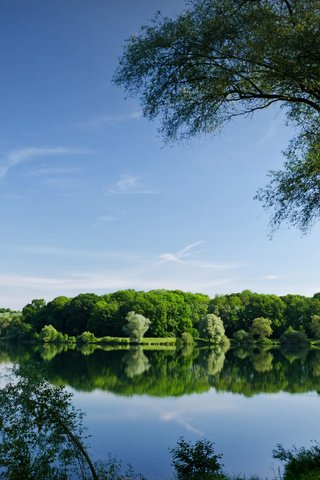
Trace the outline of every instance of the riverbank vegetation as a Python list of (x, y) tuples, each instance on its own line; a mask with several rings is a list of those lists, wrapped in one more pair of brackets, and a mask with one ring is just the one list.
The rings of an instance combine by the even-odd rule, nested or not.
[(0, 338), (10, 340), (40, 340), (44, 342), (71, 342), (89, 343), (94, 342), (143, 343), (174, 343), (176, 338), (183, 339), (204, 339), (213, 343), (219, 343), (224, 335), (238, 343), (265, 343), (278, 341), (299, 344), (318, 341), (320, 337), (320, 293), (308, 297), (290, 294), (283, 296), (256, 293), (246, 290), (240, 293), (217, 295), (213, 298), (199, 293), (194, 294), (175, 290), (153, 290), (148, 292), (129, 290), (123, 290), (99, 296), (93, 293), (81, 294), (73, 298), (60, 296), (47, 303), (42, 299), (35, 299), (24, 307), (21, 312), (12, 311), (4, 308), (0, 309)]

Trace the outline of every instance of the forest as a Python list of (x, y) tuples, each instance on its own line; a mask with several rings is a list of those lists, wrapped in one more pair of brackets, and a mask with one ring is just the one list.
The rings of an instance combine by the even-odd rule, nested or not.
[(251, 339), (277, 339), (281, 337), (320, 339), (320, 293), (316, 293), (311, 297), (293, 294), (283, 296), (256, 293), (248, 290), (237, 293), (217, 295), (212, 298), (204, 294), (184, 292), (179, 290), (166, 290), (136, 291), (131, 289), (118, 291), (99, 296), (93, 293), (80, 294), (73, 298), (60, 296), (47, 303), (42, 299), (34, 299), (19, 312), (4, 308), (0, 308), (0, 339), (35, 339), (49, 325), (63, 336), (78, 337), (85, 332), (90, 332), (94, 337), (124, 337), (128, 313), (133, 312), (148, 319), (148, 327), (144, 337), (167, 338), (178, 338), (186, 334), (195, 338), (199, 337), (199, 329), (204, 318), (221, 319), (226, 336), (240, 342)]

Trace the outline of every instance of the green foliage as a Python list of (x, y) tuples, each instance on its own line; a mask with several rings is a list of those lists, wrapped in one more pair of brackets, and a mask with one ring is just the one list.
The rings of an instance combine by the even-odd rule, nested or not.
[(271, 371), (273, 367), (273, 361), (274, 357), (272, 353), (269, 351), (263, 350), (259, 350), (261, 351), (255, 352), (253, 353), (251, 357), (252, 365), (255, 370), (262, 373)]
[(267, 318), (262, 317), (258, 317), (253, 320), (252, 325), (250, 329), (250, 335), (255, 339), (260, 341), (265, 339), (271, 336), (273, 329), (272, 331), (271, 324), (271, 320)]
[(223, 323), (220, 317), (213, 314), (207, 314), (200, 323), (199, 328), (199, 333), (201, 337), (206, 338), (214, 343), (220, 343), (225, 334)]
[(26, 305), (23, 309), (22, 312), (23, 317), (26, 322), (27, 322), (31, 319), (33, 319), (36, 314), (37, 314), (45, 307), (46, 303), (44, 299), (33, 299), (31, 303)]
[(237, 343), (247, 343), (250, 341), (250, 337), (249, 333), (244, 330), (239, 330), (235, 332), (233, 336), (233, 340)]
[(297, 331), (295, 330), (291, 327), (289, 327), (280, 338), (281, 343), (285, 344), (302, 345), (308, 345), (309, 342), (307, 337), (304, 331)]
[(311, 317), (310, 326), (311, 327), (309, 327), (312, 333), (314, 338), (319, 339), (320, 339), (320, 315), (312, 315)]
[(220, 462), (222, 455), (215, 454), (214, 445), (213, 443), (205, 439), (198, 441), (193, 445), (182, 437), (178, 440), (176, 448), (170, 449), (172, 457), (172, 464), (175, 469), (177, 480), (227, 480), (227, 477), (223, 474)]
[(42, 329), (40, 333), (40, 336), (43, 342), (48, 343), (57, 341), (59, 338), (59, 332), (51, 325), (45, 325)]
[(71, 477), (71, 475), (88, 466), (87, 454), (84, 448), (84, 438), (81, 420), (82, 416), (71, 404), (71, 395), (62, 388), (52, 386), (47, 383), (37, 369), (28, 366), (14, 368), (14, 377), (8, 379), (6, 386), (1, 389), (0, 402), (0, 465), (7, 480), (16, 480), (20, 479), (29, 480), (57, 480)]
[(141, 375), (149, 369), (150, 367), (149, 361), (145, 354), (140, 346), (129, 349), (131, 350), (125, 354), (123, 361), (125, 365), (125, 373), (127, 377), (132, 378)]
[(187, 333), (197, 338), (200, 322), (207, 314), (213, 314), (221, 318), (227, 336), (231, 338), (239, 330), (249, 331), (250, 326), (255, 318), (266, 317), (272, 321), (273, 337), (279, 338), (289, 326), (296, 330), (303, 328), (309, 336), (315, 337), (311, 322), (312, 316), (320, 316), (320, 298), (316, 293), (312, 298), (299, 295), (288, 295), (281, 297), (274, 295), (259, 294), (248, 290), (238, 293), (215, 296), (211, 301), (207, 295), (187, 293), (180, 291), (154, 290), (147, 292), (128, 290), (124, 290), (100, 296), (93, 294), (82, 294), (74, 298), (58, 297), (47, 304), (42, 300), (34, 300), (23, 309), (24, 314), (3, 309), (0, 313), (0, 338), (20, 340), (38, 338), (37, 335), (45, 325), (52, 325), (61, 335), (58, 341), (67, 341), (66, 336), (73, 336), (76, 331), (78, 336), (85, 331), (91, 332), (100, 341), (115, 341), (113, 337), (122, 338), (127, 314), (132, 311), (150, 319), (150, 325), (147, 332), (148, 338), (171, 338), (173, 342), (183, 334)]
[(70, 480), (75, 478), (101, 480), (143, 479), (142, 475), (136, 475), (131, 466), (124, 473), (121, 462), (110, 456), (107, 461), (100, 461), (94, 464), (87, 452), (85, 444), (86, 438), (82, 422), (83, 414), (72, 405), (72, 395), (63, 388), (50, 385), (44, 378), (38, 365), (28, 363), (23, 366), (13, 368), (10, 374), (6, 379), (6, 386), (0, 389), (0, 477), (6, 480)]
[(194, 344), (194, 340), (193, 336), (189, 333), (187, 332), (183, 332), (181, 336), (181, 341), (182, 345), (192, 345)]
[(127, 42), (114, 79), (116, 84), (123, 86), (128, 94), (139, 97), (144, 115), (149, 119), (162, 118), (162, 133), (170, 140), (215, 131), (236, 116), (244, 116), (278, 103), (285, 107), (288, 119), (300, 133), (291, 143), (286, 153), (287, 161), (282, 171), (270, 173), (271, 181), (267, 188), (258, 192), (257, 198), (264, 202), (265, 207), (274, 211), (272, 222), (275, 227), (285, 219), (304, 230), (320, 215), (320, 156), (319, 152), (320, 134), (319, 122), (320, 102), (320, 92), (318, 80), (320, 63), (316, 53), (320, 48), (319, 20), (320, 10), (319, 1), (265, 0), (239, 2), (235, 0), (190, 0), (187, 9), (174, 19), (156, 17), (151, 25), (142, 27), (139, 33), (130, 37)]
[(9, 310), (0, 313), (0, 338), (7, 340), (13, 340), (11, 339), (20, 340), (31, 339), (33, 335), (33, 331), (32, 326), (28, 323), (24, 322), (21, 312), (13, 312)]
[(284, 463), (284, 467), (283, 480), (320, 480), (320, 448), (317, 443), (309, 448), (299, 448), (301, 449), (294, 448), (291, 450), (285, 450), (280, 444), (273, 452), (273, 457), (280, 460)]
[[(320, 137), (318, 112), (311, 125), (306, 125), (304, 130), (300, 136), (291, 143), (285, 154), (287, 159), (282, 170), (269, 172), (270, 182), (265, 188), (259, 190), (256, 198), (263, 202), (265, 208), (273, 212), (272, 223), (274, 227), (278, 227), (284, 220), (296, 226), (305, 232), (319, 219), (320, 213), (320, 204), (319, 200), (320, 190)], [(307, 117), (308, 113), (299, 112), (296, 117), (297, 123)]]
[(88, 343), (93, 343), (97, 342), (97, 338), (95, 337), (93, 333), (86, 331), (84, 331), (81, 335), (76, 338), (80, 341), (80, 342), (85, 344)]
[(128, 334), (132, 342), (140, 343), (144, 335), (148, 329), (150, 325), (150, 320), (142, 315), (138, 314), (132, 311), (126, 315), (127, 324), (123, 327), (123, 331)]

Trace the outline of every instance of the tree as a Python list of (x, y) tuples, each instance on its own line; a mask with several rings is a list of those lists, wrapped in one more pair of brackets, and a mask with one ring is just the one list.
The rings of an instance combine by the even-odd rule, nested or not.
[(151, 25), (141, 27), (141, 32), (129, 38), (114, 77), (115, 84), (123, 86), (129, 95), (138, 96), (145, 116), (151, 120), (159, 116), (162, 120), (161, 132), (170, 140), (215, 131), (236, 116), (245, 116), (279, 103), (285, 107), (288, 119), (297, 130), (297, 136), (290, 144), (285, 154), (287, 160), (283, 170), (270, 172), (271, 181), (267, 187), (259, 191), (257, 196), (273, 214), (272, 220), (274, 227), (286, 219), (305, 231), (320, 214), (320, 121), (320, 86), (319, 82), (320, 62), (320, 2), (316, 0), (200, 0), (191, 0), (187, 9), (174, 19), (164, 18), (158, 13)]
[(199, 334), (204, 338), (206, 338), (214, 343), (220, 343), (224, 337), (225, 333), (224, 327), (221, 318), (213, 314), (207, 314), (200, 323), (199, 328)]
[[(5, 377), (6, 385), (0, 389), (0, 478), (8, 480), (69, 480), (73, 479), (100, 480), (145, 480), (141, 475), (136, 475), (130, 465), (125, 473), (120, 462), (110, 455), (108, 461), (93, 462), (87, 451), (85, 429), (82, 422), (83, 413), (75, 408), (72, 403), (73, 394), (66, 391), (64, 387), (51, 386), (43, 377), (38, 365), (27, 362), (22, 365), (13, 367), (9, 375)], [(4, 379), (1, 375), (2, 386)]]
[(252, 337), (257, 339), (260, 340), (270, 337), (273, 331), (271, 327), (271, 320), (267, 318), (262, 317), (258, 317), (253, 320), (252, 325), (250, 329), (250, 333)]
[(41, 480), (45, 479), (56, 480), (72, 478), (72, 473), (78, 478), (83, 478), (82, 473), (85, 470), (89, 471), (88, 478), (99, 479), (95, 468), (84, 446), (85, 439), (82, 423), (82, 414), (73, 407), (71, 403), (72, 394), (68, 393), (61, 387), (54, 387), (44, 380), (39, 371), (29, 365), (25, 366), (15, 367), (13, 371), (14, 375), (1, 390), (0, 401), (0, 467), (2, 472), (1, 477), (9, 479)]
[(273, 458), (277, 459), (284, 463), (283, 480), (320, 480), (320, 445), (316, 443), (308, 448), (297, 448), (295, 447), (290, 450), (286, 450), (282, 445), (277, 445), (277, 448), (273, 452)]
[(178, 441), (176, 447), (170, 450), (172, 457), (172, 464), (176, 472), (176, 480), (226, 480), (227, 477), (222, 473), (222, 466), (219, 461), (223, 455), (215, 454), (213, 443), (205, 439), (203, 440), (199, 440), (193, 445), (181, 437)]
[(29, 323), (34, 326), (38, 324), (39, 320), (39, 316), (40, 318), (42, 313), (46, 305), (46, 301), (43, 299), (33, 299), (31, 303), (26, 305), (22, 310), (22, 315), (25, 322)]
[(245, 343), (249, 341), (249, 334), (245, 330), (239, 329), (241, 330), (236, 331), (233, 336), (233, 340), (237, 343)]
[(45, 325), (42, 329), (40, 333), (40, 336), (43, 341), (43, 342), (48, 343), (56, 341), (59, 337), (59, 332), (51, 325)]
[(149, 319), (143, 316), (144, 315), (136, 314), (133, 310), (126, 315), (127, 324), (123, 328), (124, 332), (129, 335), (130, 339), (134, 342), (140, 343), (144, 335), (148, 329), (151, 323)]
[(281, 343), (285, 345), (292, 345), (296, 346), (299, 345), (303, 346), (307, 346), (309, 342), (307, 336), (304, 331), (300, 330), (295, 330), (290, 326), (283, 334), (280, 338)]
[(318, 339), (320, 338), (320, 315), (312, 315), (310, 323), (310, 329), (314, 337)]
[(95, 336), (92, 332), (86, 331), (84, 331), (79, 337), (78, 335), (78, 340), (82, 343), (86, 344), (89, 343), (95, 343), (97, 340)]

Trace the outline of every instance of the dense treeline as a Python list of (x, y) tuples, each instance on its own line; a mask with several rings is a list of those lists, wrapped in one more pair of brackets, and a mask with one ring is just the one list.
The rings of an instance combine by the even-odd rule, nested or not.
[(123, 336), (123, 328), (126, 322), (126, 317), (129, 312), (133, 311), (150, 319), (151, 323), (146, 336), (151, 337), (161, 337), (180, 336), (184, 331), (196, 335), (197, 329), (202, 317), (207, 313), (210, 299), (207, 295), (187, 293), (179, 291), (156, 290), (148, 292), (129, 290), (125, 290), (100, 296), (92, 293), (82, 294), (70, 299), (65, 297), (58, 297), (46, 305), (43, 300), (35, 300), (22, 309), (24, 321), (31, 324), (38, 333), (44, 325), (50, 324), (62, 333), (75, 336), (79, 335), (84, 331), (91, 331), (96, 337), (111, 336)]
[[(123, 337), (127, 314), (133, 311), (144, 316), (150, 320), (150, 325), (146, 333), (146, 337), (179, 337), (185, 332), (197, 337), (202, 318), (209, 314), (214, 314), (222, 319), (226, 335), (231, 338), (240, 331), (251, 332), (251, 336), (257, 329), (253, 329), (253, 322), (258, 318), (264, 322), (264, 331), (260, 334), (274, 338), (279, 338), (289, 329), (303, 333), (312, 338), (320, 338), (320, 293), (316, 293), (312, 298), (299, 295), (280, 296), (256, 293), (246, 290), (240, 293), (224, 295), (217, 295), (211, 300), (207, 295), (188, 293), (177, 290), (153, 290), (148, 292), (129, 290), (123, 290), (100, 296), (93, 293), (81, 294), (73, 298), (60, 296), (47, 303), (41, 299), (36, 299), (24, 307), (21, 312), (13, 312), (8, 309), (0, 309), (0, 337), (11, 338), (26, 338), (40, 332), (45, 325), (51, 325), (58, 331), (65, 335), (78, 336), (87, 330), (97, 337), (114, 336)], [(266, 318), (269, 323), (266, 330)]]

